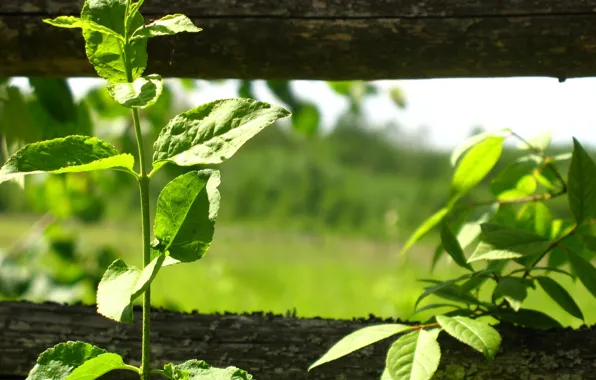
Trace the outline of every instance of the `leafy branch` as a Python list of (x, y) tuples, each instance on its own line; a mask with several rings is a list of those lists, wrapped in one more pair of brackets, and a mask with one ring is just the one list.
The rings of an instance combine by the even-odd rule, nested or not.
[[(450, 308), (449, 312), (435, 316), (425, 323), (414, 324), (407, 329), (376, 326), (383, 331), (397, 331), (401, 334), (388, 351), (382, 380), (430, 379), (438, 368), (441, 355), (437, 337), (443, 331), (480, 352), (490, 361), (496, 356), (502, 337), (486, 320), (505, 322), (532, 328), (561, 328), (560, 323), (544, 312), (522, 307), (530, 289), (539, 286), (562, 310), (583, 321), (583, 313), (569, 292), (548, 274), (558, 273), (578, 279), (596, 298), (596, 268), (589, 260), (589, 250), (596, 250), (596, 236), (592, 236), (592, 227), (596, 222), (596, 164), (575, 138), (567, 180), (558, 171), (553, 162), (567, 157), (553, 157), (546, 154), (550, 141), (550, 134), (539, 136), (530, 142), (509, 129), (472, 136), (455, 149), (451, 160), (455, 167), (448, 204), (424, 221), (403, 246), (403, 253), (434, 229), (440, 226), (440, 243), (433, 260), (433, 266), (442, 253), (447, 253), (454, 263), (466, 271), (464, 275), (446, 281), (420, 280), (429, 284), (416, 302), (414, 314), (441, 308)], [(530, 152), (498, 172), (489, 185), (496, 200), (466, 202), (460, 201), (473, 189), (479, 186), (493, 170), (501, 155), (506, 137), (513, 137), (521, 142), (520, 150)], [(379, 340), (373, 325), (355, 332), (342, 339), (311, 367), (315, 367)], [(545, 202), (566, 195), (573, 220), (555, 219)], [(470, 210), (491, 206), (488, 212), (469, 221)], [(480, 289), (488, 283), (495, 285), (488, 299), (480, 298)], [(431, 295), (447, 302), (418, 306)], [(548, 256), (557, 254), (559, 262), (538, 266)], [(550, 190), (546, 193), (536, 193), (538, 180)], [(507, 273), (506, 268), (510, 265), (518, 266)], [(571, 272), (560, 267), (569, 263)], [(471, 255), (465, 251), (475, 243)], [(380, 335), (386, 339), (395, 334)], [(537, 276), (538, 270), (546, 273)], [(476, 267), (483, 262), (485, 267)]]

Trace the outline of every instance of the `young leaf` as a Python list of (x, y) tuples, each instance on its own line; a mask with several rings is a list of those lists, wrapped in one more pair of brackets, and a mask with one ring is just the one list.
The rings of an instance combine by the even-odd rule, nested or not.
[(568, 175), (568, 194), (569, 206), (574, 217), (577, 223), (580, 224), (588, 219), (596, 216), (596, 165), (592, 159), (577, 140), (573, 138), (574, 148)]
[(195, 26), (191, 20), (186, 16), (182, 14), (176, 14), (172, 15), (168, 15), (162, 18), (136, 29), (131, 38), (133, 40), (141, 38), (151, 38), (161, 36), (173, 35), (184, 32), (199, 32), (203, 30)]
[(549, 296), (552, 299), (562, 308), (567, 312), (573, 316), (579, 319), (583, 320), (584, 318), (583, 314), (581, 310), (575, 301), (571, 296), (561, 285), (551, 278), (543, 276), (535, 277), (539, 284), (542, 288)]
[(464, 317), (449, 317), (440, 315), (435, 318), (439, 324), (448, 334), (482, 353), (489, 361), (493, 360), (498, 350), (501, 343), (501, 336), (495, 329), (485, 322)]
[(49, 379), (56, 380), (65, 380), (74, 370), (82, 365), (87, 361), (99, 356), (108, 352), (105, 350), (84, 342), (76, 341), (77, 342), (70, 341), (61, 343), (41, 353), (34, 368), (28, 374), (27, 380), (45, 380)]
[(445, 251), (449, 254), (456, 264), (463, 268), (473, 271), (473, 269), (469, 263), (467, 263), (463, 250), (459, 243), (459, 242), (447, 224), (445, 223), (443, 226), (441, 233), (441, 241)]
[(251, 380), (254, 378), (244, 370), (234, 367), (220, 368), (212, 367), (203, 361), (197, 360), (190, 360), (180, 364), (176, 365), (169, 363), (164, 366), (164, 371), (167, 376), (174, 380)]
[(147, 108), (154, 104), (162, 94), (164, 84), (162, 77), (156, 74), (153, 74), (148, 76), (139, 78), (132, 83), (112, 83), (107, 86), (107, 90), (110, 95), (115, 101), (124, 106), (130, 108)]
[(537, 150), (541, 152), (546, 151), (549, 147), (552, 140), (553, 130), (547, 130), (532, 138), (525, 141), (521, 141), (517, 144), (519, 149), (528, 150)]
[(410, 326), (399, 324), (382, 324), (384, 325), (371, 326), (360, 329), (344, 337), (333, 346), (319, 359), (309, 367), (309, 371), (314, 368), (321, 365), (335, 360), (374, 343), (413, 328)]
[[(129, 46), (125, 48), (121, 39), (92, 30), (84, 28), (82, 33), (86, 43), (86, 53), (90, 62), (101, 77), (113, 83), (120, 83), (129, 82), (124, 54), (126, 50), (126, 57), (129, 63), (133, 81), (141, 77), (147, 65), (147, 39), (139, 39), (131, 41)], [(94, 22), (113, 31), (120, 36), (126, 36), (124, 21), (129, 0), (95, 0), (93, 1), (85, 1), (81, 14), (81, 19), (85, 22)], [(127, 16), (129, 29), (134, 30), (144, 25), (144, 17), (137, 11)]]
[(498, 282), (493, 294), (493, 297), (496, 298), (499, 296), (503, 296), (505, 299), (515, 311), (519, 310), (523, 302), (527, 297), (527, 287), (529, 286), (526, 280), (520, 278), (514, 277), (502, 277)]
[(471, 148), (483, 141), (489, 137), (497, 137), (501, 136), (505, 137), (511, 134), (511, 129), (502, 129), (504, 130), (492, 131), (484, 132), (470, 137), (465, 140), (453, 150), (450, 160), (452, 166), (455, 166), (460, 157), (467, 151)]
[(460, 198), (481, 182), (489, 173), (497, 162), (501, 155), (504, 141), (504, 137), (489, 137), (476, 145), (468, 151), (459, 163), (453, 176), (451, 187), (451, 198), (450, 202), (454, 202)]
[(431, 379), (438, 367), (441, 355), (440, 348), (435, 335), (424, 330), (418, 330), (401, 337), (392, 345), (388, 352), (386, 359), (386, 367), (394, 380), (408, 379), (409, 380), (426, 380)]
[(0, 170), (0, 183), (18, 177), (31, 174), (80, 172), (110, 169), (120, 169), (131, 173), (135, 158), (129, 154), (119, 154), (115, 148), (106, 142), (94, 137), (78, 136), (68, 136), (68, 137), (34, 143), (27, 145), (12, 156)]
[(444, 218), (449, 212), (449, 208), (443, 208), (424, 221), (409, 238), (404, 245), (401, 250), (402, 255), (406, 253), (411, 247), (421, 239), (436, 226), (441, 223)]
[(93, 21), (89, 20), (83, 20), (79, 18), (72, 16), (60, 16), (54, 19), (44, 19), (43, 22), (56, 27), (65, 28), (79, 28), (101, 33), (107, 36), (113, 37), (123, 42), (125, 41), (124, 37), (113, 30), (107, 27), (101, 25)]
[(161, 252), (169, 252), (169, 257), (175, 261), (166, 263), (169, 264), (180, 262), (191, 262), (201, 259), (210, 247), (214, 232), (215, 220), (218, 214), (220, 197), (217, 187), (221, 184), (219, 171), (213, 170), (202, 170), (189, 172), (176, 178), (166, 185), (158, 197), (154, 228), (156, 243), (153, 247)]
[(596, 268), (587, 260), (583, 257), (572, 250), (568, 250), (568, 259), (570, 263), (571, 267), (586, 289), (596, 298)]
[(249, 99), (226, 99), (205, 104), (177, 116), (163, 129), (154, 145), (154, 170), (166, 162), (172, 162), (180, 166), (190, 166), (202, 164), (218, 164), (228, 159), (247, 141), (266, 127), (279, 119), (287, 117), (291, 114), (283, 108)]
[(97, 293), (97, 312), (118, 322), (133, 323), (132, 302), (142, 294), (148, 287), (157, 274), (165, 259), (165, 255), (161, 254), (150, 262), (142, 271), (135, 267), (126, 265), (123, 260), (118, 259), (111, 264), (104, 274), (98, 286)]
[(495, 224), (482, 224), (482, 240), (468, 261), (469, 262), (480, 260), (498, 260), (515, 258), (534, 255), (543, 252), (550, 244), (549, 240), (536, 234)]
[(503, 321), (531, 328), (542, 329), (561, 328), (560, 323), (544, 313), (535, 310), (527, 309), (519, 309), (518, 311), (504, 310), (494, 310), (492, 314), (495, 317)]
[(75, 369), (65, 380), (94, 380), (111, 371), (121, 369), (131, 370), (138, 373), (140, 371), (135, 367), (126, 365), (120, 355), (113, 353), (104, 353), (88, 360), (83, 364)]

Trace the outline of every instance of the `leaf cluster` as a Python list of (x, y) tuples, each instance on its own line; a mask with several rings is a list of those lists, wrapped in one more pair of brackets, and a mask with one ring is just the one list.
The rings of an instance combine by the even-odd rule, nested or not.
[[(560, 323), (544, 311), (524, 308), (524, 302), (531, 291), (540, 288), (563, 310), (571, 316), (580, 320), (585, 319), (581, 308), (556, 277), (562, 275), (578, 280), (596, 298), (596, 267), (590, 262), (596, 251), (594, 226), (596, 222), (596, 164), (577, 140), (573, 139), (573, 150), (570, 155), (552, 156), (548, 154), (551, 138), (549, 132), (527, 141), (509, 129), (479, 134), (465, 141), (453, 151), (451, 162), (455, 166), (449, 196), (446, 205), (425, 220), (411, 236), (402, 249), (403, 254), (434, 229), (440, 229), (440, 242), (435, 251), (433, 266), (445, 255), (466, 273), (447, 281), (423, 280), (429, 284), (416, 302), (416, 314), (426, 310), (447, 309), (451, 311), (433, 317), (424, 324), (415, 326), (391, 325), (374, 326), (359, 330), (341, 340), (310, 368), (315, 367), (395, 334), (410, 331), (395, 341), (387, 353), (386, 369), (381, 379), (430, 379), (436, 371), (440, 358), (440, 348), (435, 338), (443, 331), (485, 355), (488, 360), (493, 360), (501, 342), (500, 334), (488, 323), (505, 322), (531, 328), (545, 329), (561, 327)], [(507, 138), (516, 138), (519, 143), (520, 157), (493, 174)], [(558, 197), (566, 197), (573, 219), (556, 218), (550, 210), (548, 201)], [(473, 191), (479, 184), (487, 181), (491, 173), (490, 187), (493, 199), (480, 201), (474, 200)], [(559, 172), (558, 163), (571, 159), (566, 178)], [(441, 299), (440, 303), (421, 304), (430, 296)], [(481, 297), (481, 288), (488, 288), (489, 297)]]

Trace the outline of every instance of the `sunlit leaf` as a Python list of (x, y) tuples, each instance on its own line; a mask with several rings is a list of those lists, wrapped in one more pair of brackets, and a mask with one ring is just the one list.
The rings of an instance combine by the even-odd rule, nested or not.
[(123, 42), (125, 41), (124, 37), (113, 30), (109, 28), (99, 24), (91, 20), (83, 20), (77, 17), (71, 16), (60, 16), (53, 19), (44, 19), (43, 22), (56, 27), (65, 28), (79, 28), (101, 33), (107, 36), (113, 37), (122, 41)]
[(13, 154), (0, 170), (0, 183), (18, 177), (31, 174), (48, 173), (59, 173), (80, 172), (111, 169), (119, 169), (131, 172), (134, 164), (134, 158), (129, 154), (119, 154), (113, 146), (95, 137), (77, 136), (70, 136), (65, 138), (61, 138), (30, 144)]
[(360, 329), (344, 337), (328, 350), (323, 356), (310, 366), (309, 370), (326, 363), (330, 362), (347, 355), (362, 348), (399, 333), (412, 329), (412, 326), (410, 326), (399, 324), (382, 324), (384, 325), (371, 326)]
[(33, 369), (28, 373), (27, 380), (65, 380), (74, 370), (82, 365), (87, 361), (108, 352), (105, 350), (84, 342), (77, 341), (75, 342), (70, 341), (62, 343), (48, 349), (39, 355), (37, 362)]
[(234, 367), (220, 368), (212, 367), (203, 361), (199, 360), (190, 360), (180, 364), (176, 365), (169, 363), (164, 366), (164, 372), (170, 379), (177, 380), (251, 380), (254, 378), (244, 370)]
[(189, 166), (201, 164), (215, 164), (223, 162), (229, 158), (247, 141), (266, 127), (279, 119), (290, 116), (289, 112), (282, 108), (250, 99), (226, 99), (208, 103), (176, 116), (162, 131), (154, 146), (154, 169), (169, 161), (181, 166)]
[(150, 38), (162, 36), (173, 35), (184, 32), (193, 32), (193, 33), (202, 31), (202, 29), (195, 26), (191, 20), (186, 16), (182, 14), (175, 14), (171, 15), (168, 15), (152, 22), (137, 29), (133, 34), (131, 38), (132, 40), (142, 38)]
[(165, 255), (162, 254), (154, 259), (142, 270), (132, 266), (128, 266), (123, 260), (118, 259), (111, 264), (104, 274), (99, 284), (97, 291), (97, 312), (109, 318), (120, 322), (129, 323), (133, 322), (132, 302), (147, 290), (150, 284), (157, 274), (165, 259)]
[(499, 159), (501, 155), (503, 147), (504, 137), (491, 137), (486, 138), (481, 142), (472, 147), (464, 156), (458, 164), (454, 173), (451, 185), (451, 203), (464, 195), (477, 185), (487, 176)]
[(392, 345), (388, 352), (386, 360), (386, 367), (394, 380), (400, 380), (404, 379), (413, 380), (426, 380), (431, 379), (438, 367), (441, 355), (440, 348), (435, 335), (424, 330), (418, 330), (401, 337)]
[(217, 189), (220, 183), (220, 174), (215, 169), (189, 172), (176, 178), (166, 185), (158, 197), (155, 220), (154, 231), (157, 243), (152, 247), (162, 252), (167, 252), (173, 261), (169, 261), (165, 264), (172, 264), (176, 262), (190, 262), (198, 260), (203, 257), (209, 248), (213, 237), (215, 222), (219, 208), (220, 195)]
[(443, 208), (424, 221), (415, 231), (408, 239), (404, 245), (401, 250), (401, 254), (405, 254), (410, 248), (427, 234), (435, 227), (442, 222), (444, 218), (449, 212), (449, 208)]
[(435, 318), (444, 330), (450, 335), (480, 352), (490, 361), (493, 360), (501, 344), (501, 336), (497, 331), (485, 322), (464, 317), (449, 317), (440, 315)]
[[(133, 81), (141, 77), (147, 65), (147, 39), (139, 39), (132, 41), (127, 49), (126, 56), (129, 66), (125, 63), (124, 44), (121, 39), (104, 33), (84, 28), (82, 33), (86, 43), (86, 53), (90, 62), (101, 77), (112, 83), (120, 83)], [(112, 30), (118, 35), (122, 36), (126, 35), (124, 19), (127, 18), (129, 28), (136, 29), (144, 25), (144, 17), (137, 11), (127, 16), (126, 12), (129, 0), (86, 0), (81, 13), (82, 22), (94, 22), (104, 27)], [(129, 69), (131, 74), (129, 79), (128, 73)]]
[(489, 137), (505, 137), (511, 134), (510, 129), (503, 129), (503, 130), (484, 132), (470, 137), (465, 140), (454, 149), (452, 153), (450, 161), (452, 166), (455, 166), (460, 157), (467, 151), (471, 148), (480, 143)]
[(88, 360), (83, 364), (75, 369), (65, 380), (94, 380), (111, 371), (122, 369), (132, 370), (138, 373), (138, 369), (134, 367), (125, 364), (121, 356), (114, 353), (104, 353)]
[(107, 91), (115, 101), (124, 106), (130, 108), (147, 108), (154, 104), (162, 94), (164, 84), (162, 77), (156, 74), (153, 74), (148, 76), (139, 78), (132, 83), (113, 83), (107, 86)]

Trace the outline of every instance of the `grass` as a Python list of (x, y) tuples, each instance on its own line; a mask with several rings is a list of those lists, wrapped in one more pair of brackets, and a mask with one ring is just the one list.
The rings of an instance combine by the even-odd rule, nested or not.
[[(454, 265), (443, 261), (433, 275), (429, 273), (429, 258), (432, 251), (425, 246), (417, 247), (403, 257), (398, 256), (399, 246), (393, 243), (346, 237), (309, 235), (244, 225), (236, 226), (219, 223), (214, 242), (208, 254), (198, 262), (164, 268), (153, 284), (153, 305), (181, 311), (197, 310), (202, 313), (268, 311), (276, 313), (294, 313), (298, 316), (338, 318), (366, 317), (370, 314), (385, 317), (407, 318), (413, 313), (415, 301), (424, 288), (417, 278), (447, 279), (463, 273)], [(139, 266), (140, 241), (138, 228), (132, 225), (106, 223), (92, 226), (75, 227), (80, 233), (80, 245), (95, 246), (106, 244), (118, 247), (125, 262)], [(523, 307), (544, 310), (567, 325), (578, 326), (582, 323), (570, 317), (540, 290), (531, 291)], [(0, 216), (0, 247), (8, 246), (29, 228), (33, 219)], [(561, 282), (572, 294), (584, 312), (588, 325), (596, 323), (596, 304), (593, 297), (579, 284), (561, 277)], [(424, 303), (437, 301), (430, 297)], [(419, 318), (430, 317), (430, 311)]]

